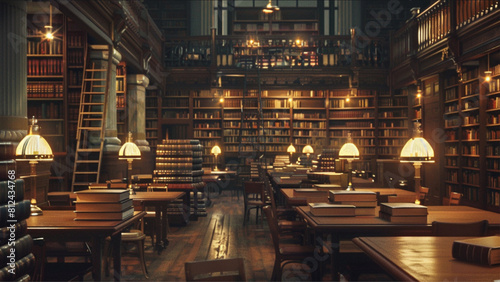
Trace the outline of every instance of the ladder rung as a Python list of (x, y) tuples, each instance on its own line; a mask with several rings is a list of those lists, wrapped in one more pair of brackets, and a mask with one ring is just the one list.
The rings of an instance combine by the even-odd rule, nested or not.
[(99, 160), (77, 160), (76, 163), (79, 164), (88, 164), (99, 163)]
[(101, 79), (89, 78), (85, 78), (85, 81), (106, 81), (106, 79)]
[(82, 94), (93, 95), (103, 95), (106, 93), (104, 92), (82, 92)]
[(90, 182), (78, 182), (80, 183), (76, 182), (72, 184), (74, 185), (72, 186), (88, 186)]
[(97, 131), (101, 131), (101, 127), (79, 127), (80, 130)]
[(78, 150), (77, 148), (77, 153), (80, 152), (99, 152), (102, 151), (98, 148), (94, 149), (85, 149), (79, 148)]
[(80, 112), (80, 114), (87, 115), (94, 115), (98, 114), (102, 115), (104, 113), (102, 112)]
[(91, 171), (75, 171), (74, 174), (85, 175), (93, 175), (97, 174), (97, 172)]
[(91, 69), (87, 68), (86, 71), (92, 72), (101, 71), (107, 71), (107, 69)]
[(85, 103), (81, 103), (81, 105), (104, 105), (104, 103), (100, 102), (101, 103), (95, 102), (83, 102)]

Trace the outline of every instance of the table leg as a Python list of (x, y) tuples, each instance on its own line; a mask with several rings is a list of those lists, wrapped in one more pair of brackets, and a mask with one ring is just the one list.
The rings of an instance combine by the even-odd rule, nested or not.
[(340, 280), (339, 269), (338, 264), (339, 266), (340, 243), (340, 239), (338, 235), (332, 233), (331, 238), (331, 269), (332, 281), (338, 281)]
[(163, 249), (163, 245), (162, 228), (163, 228), (161, 220), (162, 215), (161, 210), (161, 206), (157, 205), (156, 207), (155, 205), (155, 219), (156, 239), (156, 249), (159, 255)]
[(164, 247), (168, 246), (169, 242), (168, 237), (168, 232), (169, 226), (168, 222), (167, 205), (163, 205), (162, 208), (162, 235), (163, 245)]
[(112, 256), (113, 258), (114, 277), (114, 281), (120, 281), (121, 277), (121, 233), (119, 232), (111, 237)]
[(104, 242), (104, 238), (103, 238), (99, 236), (94, 236), (96, 237), (93, 237), (91, 242), (92, 246), (92, 276), (95, 281), (101, 281), (104, 276), (103, 269), (103, 254)]

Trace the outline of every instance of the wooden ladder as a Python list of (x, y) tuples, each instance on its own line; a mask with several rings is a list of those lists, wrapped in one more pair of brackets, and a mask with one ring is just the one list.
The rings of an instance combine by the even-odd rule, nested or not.
[(96, 68), (95, 62), (88, 62), (84, 70), (84, 76), (82, 82), (82, 87), (76, 138), (77, 141), (74, 161), (71, 192), (87, 189), (90, 184), (99, 182), (104, 144), (105, 120), (106, 120), (107, 96), (109, 91), (111, 78), (112, 57), (113, 51), (112, 46), (108, 47), (108, 66), (106, 69)]

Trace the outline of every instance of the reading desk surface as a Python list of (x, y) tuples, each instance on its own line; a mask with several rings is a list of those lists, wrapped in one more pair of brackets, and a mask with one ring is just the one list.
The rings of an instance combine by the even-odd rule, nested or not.
[(363, 251), (386, 271), (390, 275), (395, 279), (399, 281), (494, 281), (500, 279), (500, 265), (490, 267), (461, 261), (457, 260), (452, 257), (452, 249), (453, 241), (471, 237), (432, 237), (422, 236), (420, 237), (362, 237), (353, 239), (354, 243), (360, 247)]

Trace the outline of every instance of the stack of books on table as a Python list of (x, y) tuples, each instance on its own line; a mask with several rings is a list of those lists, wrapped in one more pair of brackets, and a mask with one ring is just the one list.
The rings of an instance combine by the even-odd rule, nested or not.
[(310, 211), (312, 215), (317, 216), (355, 216), (355, 212), (356, 208), (354, 205), (343, 205), (328, 203), (309, 203)]
[(133, 216), (134, 213), (133, 202), (129, 197), (130, 193), (128, 190), (116, 189), (90, 189), (76, 192), (75, 213), (76, 215), (75, 220), (125, 220)]
[(330, 190), (329, 195), (331, 203), (346, 205), (352, 205), (356, 207), (355, 212), (356, 216), (375, 216), (375, 209), (377, 205), (377, 196), (375, 192), (367, 191), (358, 191), (336, 190)]
[(427, 224), (427, 215), (428, 213), (427, 208), (428, 207), (412, 203), (381, 203), (380, 207), (379, 218), (395, 223), (408, 224)]

